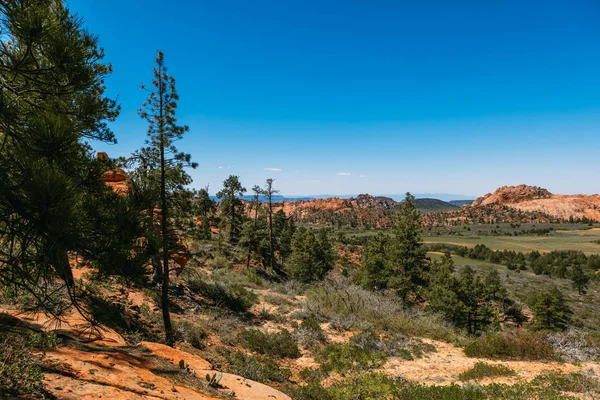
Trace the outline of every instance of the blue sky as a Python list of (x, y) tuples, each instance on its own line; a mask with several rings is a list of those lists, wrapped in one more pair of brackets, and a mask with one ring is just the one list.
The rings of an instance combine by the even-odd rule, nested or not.
[(594, 0), (462, 1), (296, 1), (70, 0), (70, 8), (84, 18), (86, 28), (98, 36), (115, 71), (107, 82), (109, 96), (118, 98), (123, 112), (113, 126), (119, 145), (94, 144), (95, 149), (108, 152), (112, 157), (125, 156), (144, 144), (146, 127), (136, 111), (146, 96), (139, 84), (149, 83), (156, 50), (164, 50), (169, 73), (176, 77), (180, 96), (179, 121), (190, 126), (190, 133), (177, 145), (191, 154), (200, 167), (192, 172), (195, 188), (209, 185), (213, 194), (229, 174), (239, 175), (247, 189), (271, 176), (284, 195), (372, 193), (380, 194), (441, 192), (480, 195), (501, 186), (524, 183), (545, 187), (556, 193), (597, 193), (600, 168), (600, 3)]

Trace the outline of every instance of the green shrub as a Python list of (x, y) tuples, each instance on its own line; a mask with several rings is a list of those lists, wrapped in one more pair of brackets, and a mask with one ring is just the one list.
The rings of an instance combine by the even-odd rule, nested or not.
[(0, 396), (14, 396), (38, 394), (42, 393), (42, 384), (43, 374), (41, 369), (39, 357), (35, 357), (31, 352), (35, 349), (44, 351), (50, 349), (57, 348), (59, 341), (54, 333), (36, 333), (29, 331), (25, 331), (13, 330), (12, 327), (0, 326)]
[(333, 396), (327, 388), (323, 387), (319, 381), (312, 381), (307, 384), (302, 386), (296, 386), (291, 388), (290, 391), (291, 397), (295, 400), (334, 400)]
[(329, 390), (332, 399), (340, 400), (369, 399), (379, 399), (398, 398), (398, 389), (401, 384), (397, 378), (396, 379), (384, 374), (369, 372), (371, 373), (358, 374), (352, 377), (351, 379), (334, 384)]
[(219, 348), (218, 351), (225, 359), (229, 365), (228, 372), (262, 383), (268, 383), (268, 381), (279, 382), (283, 382), (287, 380), (291, 377), (291, 371), (285, 368), (281, 368), (273, 359), (261, 356), (250, 356), (238, 351), (232, 352), (225, 348)]
[(591, 393), (600, 394), (600, 381), (597, 379), (581, 373), (576, 372), (565, 374), (553, 371), (549, 371), (549, 372), (539, 375), (531, 381), (532, 384), (564, 392), (583, 393)]
[(321, 363), (321, 367), (324, 372), (336, 372), (343, 376), (355, 372), (364, 371), (379, 367), (383, 365), (387, 359), (386, 354), (380, 351), (373, 351), (370, 349), (361, 347), (354, 343), (351, 342), (343, 344), (331, 344), (325, 346), (317, 358)]
[(536, 332), (523, 331), (519, 331), (515, 333), (501, 333), (489, 334), (472, 340), (466, 345), (464, 350), (466, 355), (470, 357), (479, 357), (506, 360), (556, 360), (558, 357), (554, 350), (548, 343), (544, 335)]
[(190, 289), (196, 291), (212, 301), (216, 307), (229, 309), (229, 310), (242, 313), (248, 311), (248, 309), (258, 302), (258, 296), (253, 292), (247, 289), (243, 285), (237, 284), (217, 283), (198, 279), (193, 281), (188, 282)]
[(195, 348), (199, 349), (203, 349), (205, 347), (203, 342), (207, 337), (207, 333), (202, 328), (195, 324), (191, 323), (187, 321), (174, 321), (174, 326), (176, 334), (182, 339), (188, 343)]
[(246, 330), (240, 333), (239, 338), (243, 346), (258, 353), (281, 358), (297, 358), (301, 355), (296, 341), (292, 334), (287, 330), (283, 330), (273, 333), (263, 332), (259, 330), (252, 329), (250, 330)]
[(308, 348), (312, 348), (326, 342), (327, 338), (325, 334), (318, 321), (312, 318), (309, 318), (302, 321), (300, 325), (296, 331), (296, 336), (298, 340), (304, 347)]
[(454, 384), (446, 386), (431, 386), (404, 380), (380, 373), (370, 372), (353, 374), (349, 379), (338, 381), (327, 388), (323, 387), (319, 381), (313, 380), (303, 387), (292, 388), (291, 393), (293, 398), (299, 400), (373, 400), (377, 399), (412, 400), (491, 400), (499, 399), (512, 400), (523, 400), (530, 399), (545, 400), (574, 399), (565, 395), (556, 389), (524, 383), (519, 383), (514, 385), (498, 384), (491, 384), (483, 386), (473, 385), (466, 385), (462, 386)]
[(502, 365), (489, 364), (484, 362), (477, 362), (473, 367), (465, 371), (458, 376), (461, 381), (478, 380), (486, 378), (490, 378), (504, 376), (515, 376), (515, 371), (506, 366)]

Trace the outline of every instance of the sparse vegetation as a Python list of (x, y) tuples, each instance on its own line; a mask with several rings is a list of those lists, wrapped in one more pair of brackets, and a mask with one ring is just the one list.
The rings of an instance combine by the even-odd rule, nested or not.
[(343, 329), (361, 329), (371, 326), (377, 330), (400, 333), (410, 337), (429, 337), (433, 339), (451, 339), (455, 334), (451, 326), (439, 315), (416, 309), (406, 309), (401, 301), (397, 296), (372, 292), (352, 284), (343, 279), (334, 281), (329, 281), (314, 286), (306, 291), (307, 301), (305, 306), (308, 311), (317, 317), (334, 322)]
[(8, 326), (0, 325), (0, 396), (9, 396), (34, 395), (43, 393), (42, 381), (43, 377), (41, 365), (41, 356), (32, 354), (33, 350), (42, 351), (56, 348), (59, 342), (54, 332), (47, 334), (17, 329)]
[(239, 375), (245, 378), (264, 383), (271, 381), (276, 382), (283, 382), (287, 380), (291, 377), (291, 371), (285, 368), (281, 368), (275, 360), (265, 356), (250, 356), (238, 351), (232, 351), (222, 348), (218, 351), (225, 359), (228, 364), (227, 368), (228, 372)]
[(478, 357), (505, 360), (518, 360), (529, 361), (540, 360), (544, 361), (552, 360), (556, 360), (558, 356), (546, 339), (545, 334), (521, 330), (513, 333), (508, 332), (504, 333), (494, 333), (473, 339), (464, 348), (465, 354), (470, 357)]

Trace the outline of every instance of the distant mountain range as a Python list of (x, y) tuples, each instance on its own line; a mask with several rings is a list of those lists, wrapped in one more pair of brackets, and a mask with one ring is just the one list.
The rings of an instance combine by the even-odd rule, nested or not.
[[(457, 194), (437, 193), (433, 193), (431, 194), (414, 194), (415, 199), (420, 199), (439, 200), (459, 207), (465, 204), (468, 204), (475, 200), (475, 196), (470, 196)], [(273, 197), (273, 202), (280, 202), (284, 201), (289, 202), (332, 198), (347, 199), (356, 198), (359, 194), (335, 195), (323, 194), (321, 195), (291, 196), (275, 195)], [(390, 198), (396, 201), (401, 201), (405, 199), (405, 194), (392, 194), (379, 196)], [(240, 197), (245, 200), (251, 201), (254, 196), (248, 195)], [(261, 196), (260, 201), (265, 202), (267, 197)], [(219, 199), (215, 196), (209, 196), (214, 200), (219, 201)]]
[[(463, 224), (507, 223), (552, 223), (570, 221), (600, 221), (600, 195), (555, 195), (544, 189), (534, 186), (521, 185), (502, 187), (475, 200), (459, 199), (445, 201), (435, 198), (420, 198), (419, 194), (414, 202), (422, 214), (422, 222), (424, 226)], [(405, 196), (397, 196), (398, 200), (385, 196), (374, 196), (367, 194), (360, 194), (355, 197), (337, 196), (330, 197), (320, 196), (289, 197), (275, 196), (275, 211), (281, 210), (298, 222), (369, 228), (378, 227), (382, 228), (391, 226)], [(244, 199), (252, 199), (249, 195)]]

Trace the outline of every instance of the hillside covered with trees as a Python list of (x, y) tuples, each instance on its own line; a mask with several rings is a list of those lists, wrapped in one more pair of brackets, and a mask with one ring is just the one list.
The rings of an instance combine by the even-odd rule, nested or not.
[(331, 400), (370, 399), (553, 399), (600, 396), (600, 346), (598, 335), (600, 256), (579, 251), (498, 251), (487, 247), (423, 243), (423, 229), (433, 225), (510, 222), (564, 222), (565, 216), (532, 208), (529, 202), (558, 199), (540, 189), (517, 200), (490, 201), (491, 196), (460, 208), (432, 199), (416, 199), (408, 192), (403, 202), (362, 194), (355, 198), (281, 202), (276, 179), (245, 183), (239, 175), (228, 175), (214, 199), (207, 189), (192, 190), (190, 174), (202, 152), (181, 151), (180, 138), (201, 133), (179, 121), (180, 98), (175, 77), (168, 70), (169, 55), (159, 50), (141, 81), (146, 98), (137, 112), (147, 128), (146, 144), (125, 157), (113, 159), (93, 147), (99, 143), (116, 143), (122, 132), (112, 132), (110, 123), (119, 117), (120, 104), (107, 95), (106, 81), (112, 71), (96, 38), (61, 0), (4, 0), (0, 6), (0, 398), (37, 398)]

